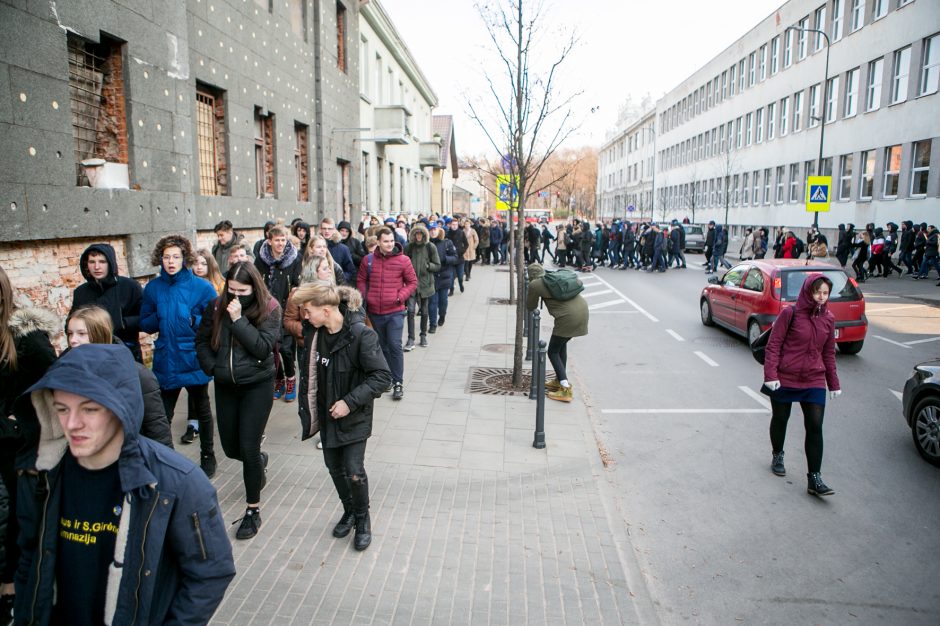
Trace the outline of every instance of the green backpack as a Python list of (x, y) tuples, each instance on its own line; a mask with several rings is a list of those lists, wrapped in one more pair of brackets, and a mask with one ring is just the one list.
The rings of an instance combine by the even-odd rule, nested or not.
[(562, 269), (551, 272), (546, 272), (542, 278), (544, 284), (553, 299), (561, 301), (566, 301), (574, 298), (584, 290), (584, 286), (573, 271)]

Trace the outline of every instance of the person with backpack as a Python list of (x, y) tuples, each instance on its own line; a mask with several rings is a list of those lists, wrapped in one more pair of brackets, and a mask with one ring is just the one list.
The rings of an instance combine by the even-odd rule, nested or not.
[(723, 225), (719, 224), (715, 228), (714, 250), (712, 260), (713, 268), (717, 269), (721, 267), (728, 269), (732, 267), (731, 263), (726, 260), (725, 256), (727, 252), (728, 242), (728, 235)]
[(549, 398), (560, 402), (572, 402), (573, 392), (567, 373), (567, 344), (574, 337), (586, 336), (588, 332), (589, 312), (587, 301), (580, 293), (584, 287), (574, 272), (567, 270), (546, 273), (541, 264), (530, 264), (528, 268), (528, 288), (526, 298), (526, 308), (533, 311), (542, 302), (554, 320), (554, 324), (548, 345), (547, 356), (556, 374), (556, 379), (546, 384)]

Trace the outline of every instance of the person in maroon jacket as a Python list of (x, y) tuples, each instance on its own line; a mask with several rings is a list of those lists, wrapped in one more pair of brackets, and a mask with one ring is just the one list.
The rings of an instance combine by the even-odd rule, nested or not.
[(357, 287), (366, 303), (368, 318), (379, 337), (379, 341), (392, 375), (393, 400), (400, 400), (403, 396), (403, 362), (402, 335), (407, 299), (416, 291), (418, 282), (410, 259), (403, 254), (403, 247), (397, 242), (391, 229), (383, 227), (377, 231), (378, 243), (376, 250), (363, 258), (357, 276)]
[(764, 385), (770, 392), (772, 414), (770, 429), (773, 456), (771, 468), (775, 475), (786, 476), (783, 458), (787, 424), (793, 402), (799, 402), (803, 413), (806, 433), (805, 446), (808, 469), (808, 494), (820, 496), (832, 495), (834, 491), (822, 482), (820, 473), (823, 450), (822, 426), (828, 387), (830, 399), (841, 395), (841, 388), (836, 369), (834, 332), (835, 320), (827, 305), (833, 283), (821, 273), (811, 273), (806, 277), (796, 304), (783, 310), (775, 321), (766, 347), (764, 369)]

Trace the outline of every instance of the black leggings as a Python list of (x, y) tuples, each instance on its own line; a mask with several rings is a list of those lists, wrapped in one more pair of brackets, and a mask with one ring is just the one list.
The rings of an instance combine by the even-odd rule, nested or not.
[(473, 260), (464, 260), (464, 270), (465, 278), (468, 279), (470, 278), (473, 265), (477, 261)]
[[(805, 447), (808, 469), (811, 474), (820, 472), (823, 453), (823, 439), (822, 428), (825, 406), (814, 403), (802, 402), (800, 404), (804, 417), (804, 423), (806, 432)], [(772, 415), (770, 426), (770, 434), (772, 449), (775, 454), (784, 450), (787, 425), (791, 411), (792, 403), (780, 403), (771, 399)]]
[(243, 462), (243, 479), (245, 484), (247, 504), (259, 503), (264, 471), (260, 448), (261, 441), (273, 404), (273, 380), (268, 379), (252, 384), (230, 385), (216, 381), (216, 411), (219, 424), (219, 438), (226, 457)]
[(571, 338), (563, 337), (552, 334), (547, 349), (547, 355), (555, 372), (558, 381), (567, 380), (566, 366), (567, 360), (567, 344)]
[[(188, 395), (188, 405), (190, 412), (189, 418), (196, 418), (199, 423), (199, 435), (200, 447), (203, 454), (212, 454), (214, 450), (213, 436), (214, 428), (208, 392), (208, 384), (203, 385), (192, 385), (185, 387)], [(172, 424), (176, 404), (182, 389), (161, 389), (161, 396), (168, 422)]]

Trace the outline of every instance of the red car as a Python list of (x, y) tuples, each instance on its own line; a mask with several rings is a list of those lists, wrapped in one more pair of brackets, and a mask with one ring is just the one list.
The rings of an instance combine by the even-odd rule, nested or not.
[(746, 260), (728, 270), (721, 278), (711, 277), (701, 293), (700, 308), (702, 323), (708, 326), (717, 324), (745, 337), (751, 344), (765, 330), (770, 327), (784, 306), (792, 306), (796, 301), (808, 273), (820, 272), (834, 283), (828, 307), (835, 317), (835, 338), (839, 351), (846, 354), (857, 354), (862, 348), (867, 330), (864, 297), (856, 282), (841, 269), (824, 263), (795, 259)]

